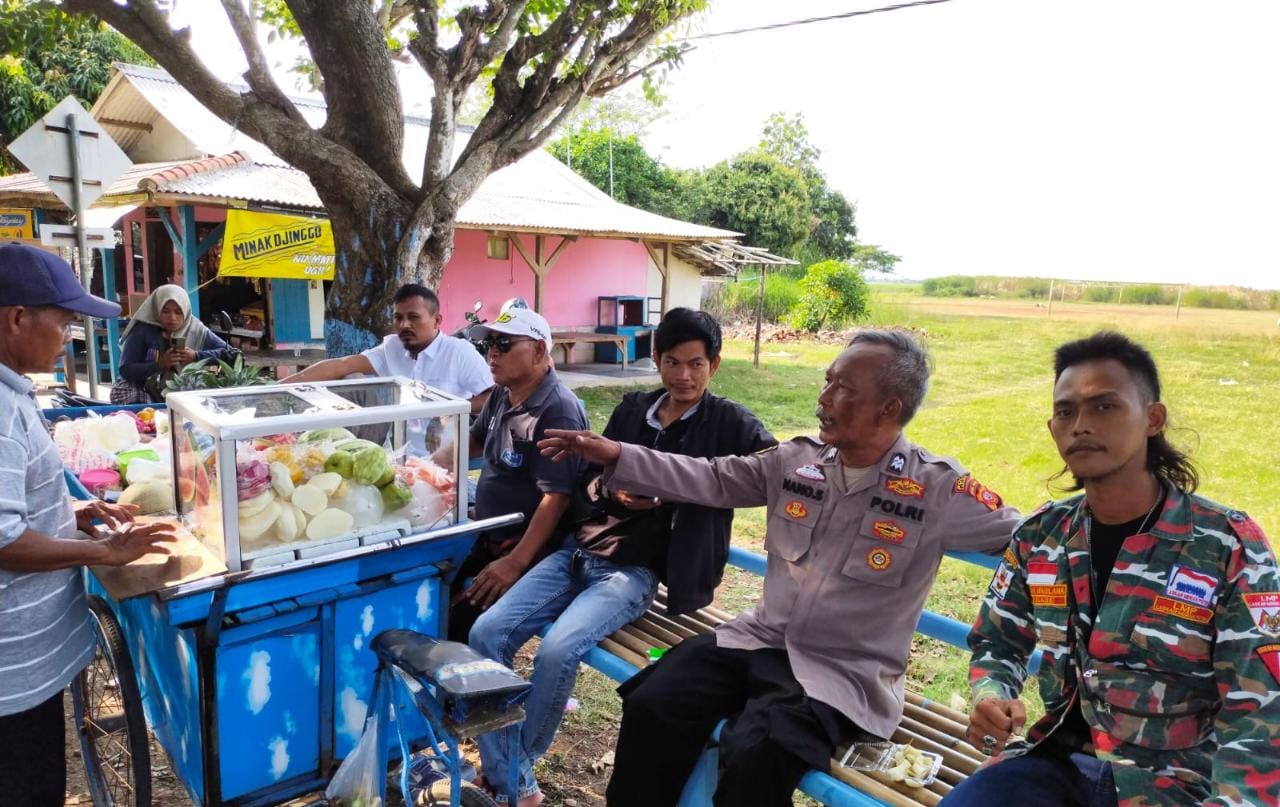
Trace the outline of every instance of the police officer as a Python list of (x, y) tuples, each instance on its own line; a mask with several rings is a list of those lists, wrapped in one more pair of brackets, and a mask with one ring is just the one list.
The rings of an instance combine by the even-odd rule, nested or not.
[(993, 553), (1007, 546), (1018, 513), (951, 459), (937, 456), (909, 442), (901, 433), (925, 397), (929, 374), (929, 357), (909, 333), (866, 329), (829, 366), (817, 409), (820, 432), (750, 456), (706, 459), (659, 453), (580, 432), (551, 432), (541, 445), (548, 456), (570, 453), (611, 468), (610, 484), (661, 498), (721, 507), (769, 507), (765, 543), (768, 565), (761, 604), (705, 636), (688, 639), (622, 686), (624, 712), (608, 797), (609, 805), (674, 805), (713, 727), (723, 716), (738, 715), (721, 737), (722, 774), (715, 798), (716, 805), (791, 805), (791, 793), (808, 768), (825, 769), (835, 747), (861, 736), (889, 737), (901, 719), (905, 673), (912, 634), (945, 550), (975, 550)]
[[(1280, 804), (1280, 581), (1273, 552), (1261, 529), (1243, 513), (1191, 494), (1198, 484), (1196, 469), (1164, 436), (1167, 415), (1155, 362), (1145, 349), (1120, 334), (1105, 332), (1061, 346), (1056, 353), (1053, 413), (1047, 425), (1082, 495), (1044, 505), (1020, 526), (985, 599), (969, 641), (975, 707), (970, 719), (969, 741), (998, 757), (946, 798), (947, 806), (1009, 803), (1067, 805)], [(1018, 697), (1037, 638), (1046, 651), (1038, 676), (1046, 714), (1030, 728), (1026, 741), (1004, 746), (1027, 717)]]

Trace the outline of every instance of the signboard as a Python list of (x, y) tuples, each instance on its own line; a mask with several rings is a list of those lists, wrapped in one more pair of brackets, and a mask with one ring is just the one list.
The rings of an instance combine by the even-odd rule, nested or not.
[(28, 209), (6, 209), (0, 208), (0, 241), (7, 241), (13, 239), (31, 239), (35, 237), (33, 224), (34, 216), (33, 211)]
[(219, 267), (219, 276), (259, 277), (298, 280), (332, 280), (334, 276), (334, 246), (331, 226), (328, 220), (240, 210), (228, 210)]
[(73, 115), (79, 132), (79, 168), (81, 179), (80, 200), (82, 208), (87, 208), (104, 193), (115, 180), (132, 167), (130, 159), (73, 96), (68, 96), (36, 123), (8, 145), (8, 149), (20, 162), (41, 179), (60, 200), (75, 212), (73, 184), (74, 173), (69, 146), (70, 135), (67, 118)]

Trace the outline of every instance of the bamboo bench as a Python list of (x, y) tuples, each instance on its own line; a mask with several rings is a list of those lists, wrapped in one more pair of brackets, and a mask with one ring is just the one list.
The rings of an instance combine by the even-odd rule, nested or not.
[[(873, 807), (880, 804), (895, 807), (932, 807), (965, 778), (977, 770), (986, 758), (964, 739), (968, 720), (967, 716), (908, 689), (902, 722), (891, 740), (941, 755), (943, 764), (934, 783), (923, 789), (887, 784), (868, 775), (839, 765), (846, 749), (838, 748), (826, 771), (809, 771), (802, 780), (798, 790), (831, 807)], [(711, 631), (733, 616), (711, 605), (684, 616), (667, 613), (665, 591), (660, 590), (652, 606), (643, 616), (603, 640), (584, 657), (584, 662), (617, 681), (624, 681), (649, 663), (649, 648), (668, 649), (684, 639)], [(680, 803), (682, 807), (709, 805), (716, 781), (716, 763), (714, 747), (703, 754)], [(953, 619), (926, 611), (922, 615), (916, 631), (964, 649), (969, 627)], [(763, 576), (766, 562), (765, 556), (732, 547), (729, 560), (732, 565)], [(994, 570), (999, 559), (974, 553), (954, 553), (952, 557)], [(1041, 661), (1038, 650), (1028, 666), (1033, 674)]]

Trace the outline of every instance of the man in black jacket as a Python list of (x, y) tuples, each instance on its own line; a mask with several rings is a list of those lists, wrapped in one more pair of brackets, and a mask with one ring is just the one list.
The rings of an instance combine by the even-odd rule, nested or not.
[[(659, 581), (668, 585), (668, 610), (673, 613), (692, 611), (711, 602), (727, 559), (733, 510), (672, 503), (601, 487), (597, 473), (588, 490), (595, 503), (595, 515), (580, 526), (576, 539), (535, 566), (474, 624), (469, 643), (482, 653), (510, 665), (517, 650), (546, 625), (554, 623), (537, 651), (520, 748), (508, 749), (504, 732), (478, 738), (484, 769), (503, 782), (512, 754), (519, 758), (519, 807), (540, 804), (542, 798), (532, 771), (534, 762), (546, 752), (560, 723), (582, 656), (602, 639), (641, 615), (653, 600)], [(680, 308), (669, 311), (657, 328), (654, 341), (663, 389), (626, 395), (614, 411), (604, 433), (612, 439), (644, 445), (662, 451), (705, 457), (749, 454), (777, 444), (775, 439), (745, 407), (706, 391), (720, 361), (721, 333), (717, 322), (704, 312)]]

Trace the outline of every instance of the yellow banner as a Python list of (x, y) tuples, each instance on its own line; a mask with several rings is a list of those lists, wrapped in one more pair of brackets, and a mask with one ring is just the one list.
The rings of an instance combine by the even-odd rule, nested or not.
[(4, 240), (13, 239), (35, 239), (33, 211), (28, 209), (8, 209), (0, 208), (0, 239)]
[(218, 275), (306, 280), (333, 280), (335, 247), (329, 220), (228, 209)]

